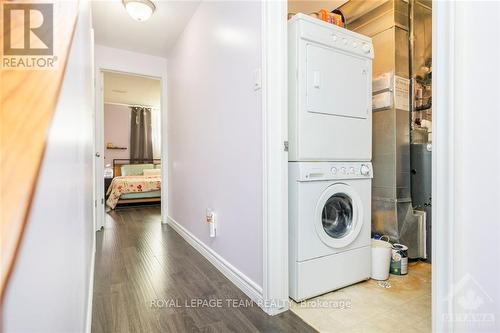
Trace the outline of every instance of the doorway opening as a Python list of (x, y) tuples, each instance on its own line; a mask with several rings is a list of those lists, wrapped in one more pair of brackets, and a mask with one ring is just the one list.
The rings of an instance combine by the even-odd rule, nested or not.
[[(290, 282), (291, 310), (318, 330), (389, 330), (400, 327), (397, 308), (405, 309), (405, 322), (415, 330), (427, 331), (431, 330), (431, 257), (432, 175), (432, 2), (423, 0), (372, 2), (349, 1), (313, 2), (288, 0), (289, 118), (289, 210)], [(386, 244), (384, 268), (379, 268), (371, 244)], [(381, 269), (384, 274), (376, 276), (376, 269)], [(337, 189), (340, 183), (350, 189)], [(319, 303), (329, 306), (314, 309)]]
[(102, 88), (97, 90), (98, 94), (96, 113), (96, 185), (96, 231), (105, 226), (106, 220), (119, 210), (129, 208), (139, 209), (148, 207), (148, 214), (156, 215), (161, 220), (162, 182), (162, 137), (161, 80), (157, 78), (127, 73), (105, 70), (100, 70), (99, 75), (99, 81)]

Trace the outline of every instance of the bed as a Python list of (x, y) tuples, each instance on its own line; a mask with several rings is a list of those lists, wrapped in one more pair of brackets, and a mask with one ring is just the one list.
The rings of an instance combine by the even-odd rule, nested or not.
[(113, 162), (113, 178), (106, 194), (107, 198), (106, 205), (108, 209), (114, 209), (120, 205), (161, 202), (161, 160), (134, 161), (123, 159), (115, 159)]

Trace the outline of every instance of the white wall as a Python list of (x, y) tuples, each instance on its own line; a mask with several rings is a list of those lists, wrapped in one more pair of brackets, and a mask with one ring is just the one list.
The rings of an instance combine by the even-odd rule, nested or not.
[(104, 165), (110, 164), (112, 168), (114, 158), (115, 159), (130, 159), (130, 141), (131, 115), (130, 108), (124, 105), (108, 104), (104, 104), (104, 145), (106, 146), (110, 143), (117, 147), (127, 148), (125, 149), (104, 149)]
[(92, 115), (93, 109), (91, 56), (90, 15), (88, 2), (82, 1), (77, 25), (60, 96), (50, 130), (44, 158), (29, 218), (15, 267), (5, 296), (3, 314), (5, 332), (85, 332), (92, 258), (94, 253), (93, 212), (93, 160)]
[[(168, 212), (169, 216), (241, 272), (256, 285), (262, 286), (263, 151), (262, 146), (263, 127), (261, 106), (262, 100), (261, 90), (254, 90), (254, 70), (261, 67), (261, 2), (202, 2), (172, 50), (168, 60), (168, 133), (169, 189)], [(217, 217), (217, 238), (209, 238), (209, 231), (205, 219), (206, 208), (214, 209)]]
[[(164, 112), (167, 108), (167, 77), (166, 73), (167, 69), (167, 62), (166, 58), (148, 55), (109, 47), (101, 45), (95, 45), (95, 59), (96, 77), (100, 77), (100, 70), (109, 70), (142, 75), (156, 78), (161, 80), (161, 101), (162, 123), (162, 138), (166, 139), (167, 119)], [(167, 183), (167, 156), (167, 145), (164, 141), (161, 146), (162, 152), (162, 183), (165, 184)], [(162, 200), (162, 222), (166, 222), (163, 212), (167, 212), (167, 200)], [(162, 199), (167, 198), (167, 192), (165, 186), (162, 186)]]
[[(500, 2), (438, 2), (433, 3), (433, 24), (434, 82), (433, 101), (435, 105), (434, 138), (433, 204), (435, 212), (433, 216), (434, 248), (438, 252), (433, 257), (433, 270), (434, 331), (439, 332), (447, 331), (460, 332), (500, 332), (500, 210), (500, 178), (498, 168), (500, 164), (500, 110), (498, 102), (500, 82)], [(495, 317), (493, 322), (484, 319)]]

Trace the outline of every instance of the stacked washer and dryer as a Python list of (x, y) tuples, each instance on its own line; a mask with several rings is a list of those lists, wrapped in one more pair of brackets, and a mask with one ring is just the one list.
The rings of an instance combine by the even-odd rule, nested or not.
[(302, 14), (296, 14), (288, 23), (289, 91), (289, 249), (290, 297), (298, 302), (369, 278), (371, 273), (371, 180), (373, 176), (371, 161), (372, 153), (371, 77), (373, 53), (371, 39), (364, 36)]

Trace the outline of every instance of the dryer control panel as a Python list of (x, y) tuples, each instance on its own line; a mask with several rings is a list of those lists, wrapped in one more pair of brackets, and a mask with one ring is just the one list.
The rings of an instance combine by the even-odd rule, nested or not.
[(367, 58), (373, 59), (374, 57), (373, 47), (371, 38), (347, 29), (331, 24), (301, 13), (296, 13), (288, 22), (289, 25), (296, 24), (300, 26), (300, 38), (306, 40), (332, 47)]
[(352, 179), (368, 179), (373, 178), (373, 168), (371, 162), (293, 162), (289, 163), (289, 172), (298, 181), (314, 181), (329, 180)]

